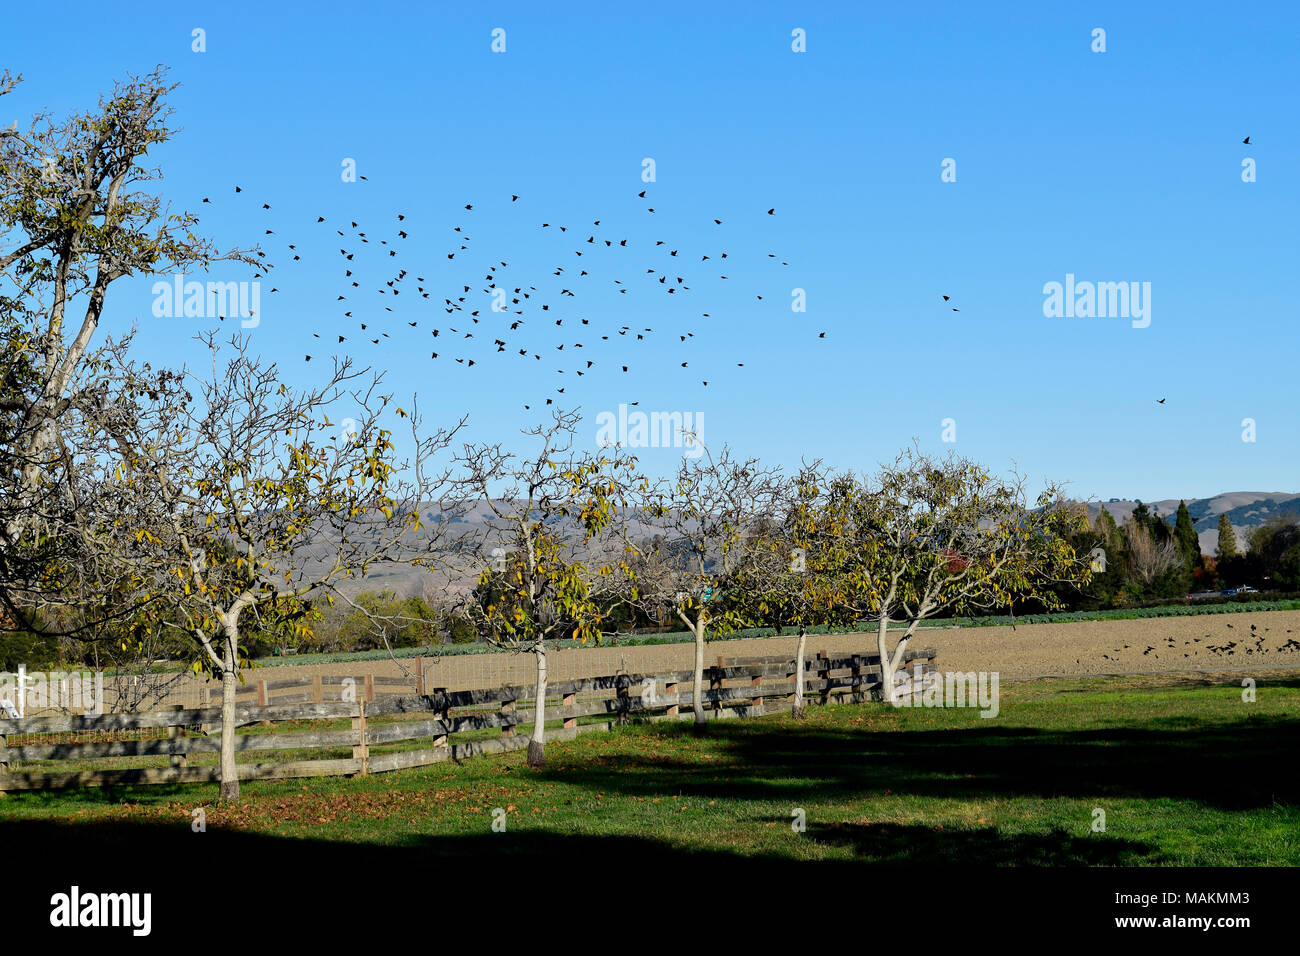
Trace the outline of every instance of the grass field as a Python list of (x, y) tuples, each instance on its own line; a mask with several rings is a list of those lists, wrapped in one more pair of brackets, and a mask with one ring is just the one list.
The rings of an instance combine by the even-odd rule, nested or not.
[[(893, 709), (878, 705), (814, 707), (802, 723), (785, 716), (715, 723), (698, 739), (684, 725), (644, 724), (548, 745), (548, 767), (529, 771), (517, 753), (362, 778), (247, 783), (239, 806), (216, 806), (214, 785), (12, 794), (0, 801), (0, 838), (18, 827), (36, 828), (43, 840), (189, 833), (192, 809), (205, 805), (208, 831), (236, 835), (251, 847), (289, 838), (327, 855), (352, 848), (388, 857), (415, 852), (474, 857), (602, 849), (615, 855), (694, 854), (738, 862), (772, 860), (1061, 865), (1300, 865), (1300, 678), (1259, 678), (1258, 701), (1244, 704), (1239, 681), (1161, 677), (1042, 680), (1003, 685), (1000, 716), (983, 720), (976, 709)], [(505, 809), (506, 833), (491, 832), (492, 810)], [(1106, 813), (1105, 833), (1091, 831), (1095, 808)], [(806, 814), (806, 832), (791, 829), (796, 807)]]

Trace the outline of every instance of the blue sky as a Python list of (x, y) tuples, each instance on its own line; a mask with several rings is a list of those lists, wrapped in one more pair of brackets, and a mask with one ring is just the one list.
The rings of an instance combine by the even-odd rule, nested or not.
[[(168, 198), (203, 215), (203, 227), (224, 246), (261, 244), (277, 267), (264, 281), (255, 348), (304, 385), (337, 348), (383, 370), (399, 397), (416, 391), (430, 420), (451, 422), (468, 411), (474, 439), (513, 441), (550, 399), (583, 409), (593, 447), (596, 415), (620, 405), (701, 415), (704, 441), (789, 466), (806, 456), (867, 469), (916, 439), (928, 451), (956, 450), (1002, 472), (1015, 463), (1036, 483), (1055, 478), (1083, 497), (1201, 497), (1228, 490), (1300, 491), (1295, 289), (1298, 209), (1296, 6), (1277, 2), (1228, 9), (1212, 4), (684, 4), (204, 3), (119, 10), (74, 1), (58, 11), (91, 45), (50, 28), (49, 10), (28, 5), (6, 10), (0, 64), (26, 77), (0, 104), (0, 127), (45, 108), (57, 117), (87, 106), (125, 72), (170, 65), (179, 135), (157, 154)], [(114, 288), (103, 327), (116, 331), (138, 322), (141, 357), (175, 362), (200, 357), (193, 334), (211, 320), (153, 317), (150, 276)], [(1088, 281), (1151, 283), (1151, 325), (1135, 329), (1127, 318), (1045, 318), (1043, 286), (1069, 274)], [(484, 278), (496, 263), (508, 288), (537, 286), (518, 331), (491, 311)], [(441, 299), (465, 294), (482, 322), (442, 312)], [(672, 468), (681, 451), (650, 448), (641, 457), (652, 471)], [(342, 159), (353, 158), (366, 182), (342, 182)], [(376, 293), (403, 267), (402, 296)], [(1241, 182), (1241, 161), (1256, 160), (1258, 181)], [(806, 289), (807, 312), (792, 312), (792, 289)], [(193, 28), (205, 29), (207, 52), (191, 52)], [(1091, 52), (1095, 27), (1106, 29), (1106, 53)], [(944, 159), (956, 160), (957, 182), (940, 181)], [(791, 51), (793, 29), (806, 30), (807, 52)], [(506, 30), (506, 53), (493, 53), (491, 31)], [(644, 157), (656, 160), (656, 182), (641, 181)], [(1255, 420), (1257, 441), (1242, 442), (1242, 419)], [(244, 269), (213, 273), (215, 279), (252, 279)], [(691, 286), (668, 296), (657, 277)], [(941, 441), (946, 418), (955, 420), (956, 442)]]

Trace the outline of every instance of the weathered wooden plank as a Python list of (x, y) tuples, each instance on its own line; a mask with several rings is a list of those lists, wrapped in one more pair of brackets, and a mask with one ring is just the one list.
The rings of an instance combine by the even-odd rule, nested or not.
[[(219, 767), (168, 767), (112, 770), (94, 770), (67, 772), (13, 772), (0, 776), (0, 788), (7, 790), (44, 790), (116, 785), (145, 785), (207, 782), (219, 780)], [(353, 759), (335, 759), (237, 765), (240, 780), (265, 779), (279, 779), (316, 776), (349, 775), (360, 771), (360, 762)]]
[(469, 730), (475, 730), (506, 726), (513, 726), (520, 723), (520, 716), (518, 712), (508, 714), (494, 713), (479, 715), (471, 715), (453, 718), (451, 722), (451, 733), (457, 733)]
[(526, 735), (520, 734), (510, 737), (491, 738), (484, 740), (452, 744), (450, 747), (452, 759), (459, 760), (472, 756), (483, 754), (497, 753), (526, 748), (530, 738)]
[(374, 675), (373, 681), (376, 685), (403, 686), (414, 688), (415, 682), (414, 677), (379, 675)]
[(266, 690), (271, 691), (308, 686), (309, 688), (313, 683), (313, 678), (309, 676), (305, 677), (292, 677), (265, 682)]
[(451, 759), (451, 747), (439, 747), (374, 756), (370, 758), (370, 773), (379, 773), (422, 766)]
[(371, 745), (436, 736), (444, 736), (453, 732), (442, 720), (428, 719), (430, 720), (408, 721), (399, 723), (379, 725), (371, 724), (368, 728), (368, 738)]
[(301, 693), (278, 695), (269, 699), (269, 704), (280, 706), (297, 703), (305, 703), (314, 701), (314, 697), (312, 691), (300, 692)]
[[(196, 725), (201, 723), (220, 724), (221, 712), (219, 707), (208, 708), (146, 712), (135, 714), (105, 714), (97, 716), (52, 716), (0, 720), (0, 735), (48, 733), (79, 731), (100, 731)], [(238, 705), (236, 709), (236, 722), (242, 724), (270, 721), (328, 719), (355, 716), (356, 706), (355, 702), (326, 702), (299, 704), (274, 704), (266, 706)]]
[(453, 706), (450, 694), (409, 695), (392, 695), (370, 703), (367, 712), (370, 717), (392, 714), (424, 712), (442, 712)]
[[(200, 737), (180, 737), (164, 739), (108, 742), (79, 742), (49, 745), (32, 745), (8, 749), (9, 759), (24, 761), (167, 755), (176, 754), (214, 753), (220, 751), (221, 733)], [(343, 746), (352, 746), (358, 742), (356, 732), (349, 730), (251, 734), (236, 734), (235, 751), (261, 751)]]

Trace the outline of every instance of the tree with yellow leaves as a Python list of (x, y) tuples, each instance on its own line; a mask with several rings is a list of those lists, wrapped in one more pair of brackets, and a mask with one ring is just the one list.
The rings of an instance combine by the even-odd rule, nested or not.
[[(211, 334), (199, 336), (210, 352), (209, 372), (157, 370), (122, 360), (108, 369), (109, 397), (92, 425), (111, 438), (116, 458), (86, 465), (106, 471), (118, 493), (100, 500), (117, 504), (98, 518), (114, 527), (152, 598), (152, 620), (141, 619), (138, 626), (179, 628), (195, 643), (195, 672), (207, 672), (222, 681), (221, 799), (236, 800), (240, 789), (235, 759), (236, 691), (246, 659), (239, 636), (252, 626), (290, 637), (307, 633), (313, 601), (332, 602), (339, 588), (387, 562), (434, 565), (448, 552), (455, 504), (450, 498), (450, 466), (439, 459), (463, 424), (425, 434), (415, 402), (406, 410), (380, 391), (381, 377), (338, 359), (323, 385), (296, 392), (280, 382), (277, 369), (248, 354), (247, 339), (232, 338), (228, 357)], [(409, 424), (405, 452), (399, 455), (389, 422)]]
[(488, 512), (479, 546), (484, 565), (476, 589), (460, 610), (495, 646), (535, 656), (534, 722), (527, 755), (528, 766), (539, 767), (545, 764), (545, 706), (548, 666), (548, 642), (597, 643), (616, 606), (630, 599), (635, 577), (616, 539), (609, 532), (626, 506), (628, 489), (635, 480), (635, 459), (616, 452), (597, 454), (575, 450), (575, 434), (580, 418), (576, 412), (555, 409), (552, 422), (523, 431), (537, 446), (533, 454), (520, 458), (496, 444), (468, 445), (457, 460), (463, 469), (461, 497), (477, 499)]
[[(1076, 553), (1070, 537), (1087, 529), (1086, 516), (1065, 501), (1058, 486), (1048, 485), (1032, 505), (1026, 498), (1022, 477), (998, 478), (973, 461), (951, 455), (940, 459), (909, 448), (869, 481), (849, 473), (833, 477), (818, 520), (822, 533), (814, 542), (821, 592), (840, 609), (874, 625), (881, 664), (882, 699), (895, 700), (895, 678), (910, 640), (922, 622), (939, 614), (1012, 607), (1017, 601), (1034, 600), (1051, 609), (1061, 606), (1054, 586), (1087, 584), (1091, 575), (1089, 555)], [(907, 625), (891, 649), (887, 644), (890, 623)]]

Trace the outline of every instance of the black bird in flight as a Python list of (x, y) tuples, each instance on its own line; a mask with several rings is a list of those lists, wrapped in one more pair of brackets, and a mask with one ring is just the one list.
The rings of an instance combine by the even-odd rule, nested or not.
[(1158, 400), (1157, 401), (1158, 404), (1163, 404), (1167, 401), (1166, 400), (1165, 398), (1162, 398)]
[(1250, 136), (1248, 136), (1243, 139), (1243, 144), (1250, 145)]

